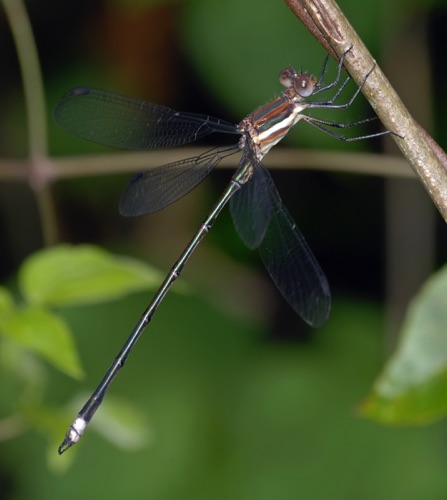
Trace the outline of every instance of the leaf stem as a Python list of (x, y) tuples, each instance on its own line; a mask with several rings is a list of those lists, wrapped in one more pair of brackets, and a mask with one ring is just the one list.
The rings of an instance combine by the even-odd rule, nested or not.
[(3, 4), (15, 44), (22, 76), (28, 127), (29, 160), (27, 164), (27, 179), (35, 194), (41, 221), (44, 241), (48, 245), (54, 244), (57, 240), (57, 226), (54, 205), (50, 187), (53, 177), (51, 171), (51, 164), (48, 159), (47, 146), (48, 142), (47, 133), (46, 106), (43, 82), (37, 50), (31, 26), (27, 12), (22, 0), (3, 0)]

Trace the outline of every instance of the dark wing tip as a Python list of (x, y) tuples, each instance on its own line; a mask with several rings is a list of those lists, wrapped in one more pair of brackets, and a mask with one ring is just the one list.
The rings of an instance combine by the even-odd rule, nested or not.
[(53, 111), (53, 116), (56, 122), (59, 122), (60, 114), (63, 110), (68, 100), (72, 97), (81, 96), (85, 96), (90, 94), (92, 89), (88, 87), (78, 87), (72, 89), (68, 92), (57, 102), (55, 107)]
[(144, 172), (138, 172), (134, 174), (133, 174), (130, 180), (129, 181), (129, 185), (133, 184), (137, 182), (143, 177), (144, 177)]
[(138, 181), (144, 177), (145, 172), (136, 172), (131, 178), (121, 196), (119, 204), (119, 213), (124, 216), (129, 217), (144, 215), (148, 212), (141, 208), (137, 209), (139, 205), (135, 203), (135, 183), (138, 189)]
[(78, 87), (71, 90), (66, 94), (67, 96), (71, 95), (75, 96), (82, 95), (87, 95), (91, 93), (91, 89), (88, 87)]

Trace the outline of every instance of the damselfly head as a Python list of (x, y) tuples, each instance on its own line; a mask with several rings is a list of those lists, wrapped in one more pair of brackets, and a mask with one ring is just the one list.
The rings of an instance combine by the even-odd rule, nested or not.
[(288, 88), (292, 87), (295, 92), (302, 97), (309, 97), (314, 91), (317, 84), (317, 80), (311, 75), (307, 73), (298, 73), (291, 67), (287, 67), (280, 73), (279, 78), (280, 83), (284, 86)]

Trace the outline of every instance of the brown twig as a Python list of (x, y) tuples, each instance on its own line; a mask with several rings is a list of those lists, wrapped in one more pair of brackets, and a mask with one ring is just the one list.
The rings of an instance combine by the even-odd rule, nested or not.
[(285, 0), (286, 3), (325, 48), (330, 47), (330, 53), (339, 56), (352, 47), (345, 59), (345, 66), (355, 81), (360, 84), (369, 70), (376, 64), (375, 68), (365, 83), (362, 90), (372, 107), (387, 129), (395, 133), (393, 137), (397, 145), (409, 162), (443, 217), (447, 221), (447, 155), (412, 117), (351, 25), (333, 0)]
[[(299, 169), (319, 170), (388, 177), (414, 178), (414, 174), (404, 159), (396, 156), (371, 153), (343, 153), (339, 151), (325, 151), (305, 149), (277, 147), (271, 150), (264, 161), (269, 170), (282, 169), (282, 170)], [(147, 170), (192, 156), (197, 156), (207, 151), (208, 148), (186, 147), (169, 150), (158, 150), (143, 152), (117, 152), (106, 154), (55, 157), (51, 159), (51, 175), (54, 180), (90, 176), (106, 175), (126, 173), (130, 174), (140, 170)], [(21, 182), (26, 181), (28, 176), (29, 160), (0, 160), (0, 180), (5, 180)], [(238, 155), (233, 155), (223, 159), (216, 168), (236, 168), (240, 159)]]

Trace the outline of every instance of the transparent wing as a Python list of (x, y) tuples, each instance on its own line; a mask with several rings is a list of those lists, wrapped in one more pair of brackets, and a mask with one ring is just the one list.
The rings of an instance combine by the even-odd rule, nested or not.
[(53, 114), (56, 123), (66, 130), (78, 136), (91, 141), (110, 146), (127, 149), (142, 149), (168, 147), (175, 146), (194, 141), (214, 132), (239, 134), (237, 127), (233, 124), (205, 115), (177, 112), (167, 107), (125, 96), (85, 87), (81, 87), (72, 90), (59, 100), (55, 108)]
[[(239, 236), (246, 246), (252, 249), (257, 248), (264, 238), (270, 218), (271, 210), (271, 198), (268, 191), (268, 185), (265, 181), (264, 176), (265, 169), (256, 167), (250, 179), (234, 194), (230, 200), (230, 212), (232, 216), (233, 222)], [(241, 160), (241, 166), (247, 159), (247, 155)]]
[(160, 210), (184, 196), (193, 189), (208, 176), (211, 171), (220, 161), (224, 157), (240, 151), (239, 146), (215, 148), (199, 156), (182, 160), (134, 175), (123, 193), (120, 203), (119, 209), (122, 215), (129, 216), (135, 216), (147, 214)]
[(328, 318), (330, 312), (331, 300), (329, 286), (326, 278), (316, 259), (294, 221), (282, 202), (271, 177), (269, 172), (259, 163), (256, 167), (259, 172), (259, 182), (265, 182), (271, 205), (271, 217), (263, 240), (259, 247), (260, 256), (273, 281), (283, 296), (297, 313), (310, 325), (314, 327), (321, 326)]

